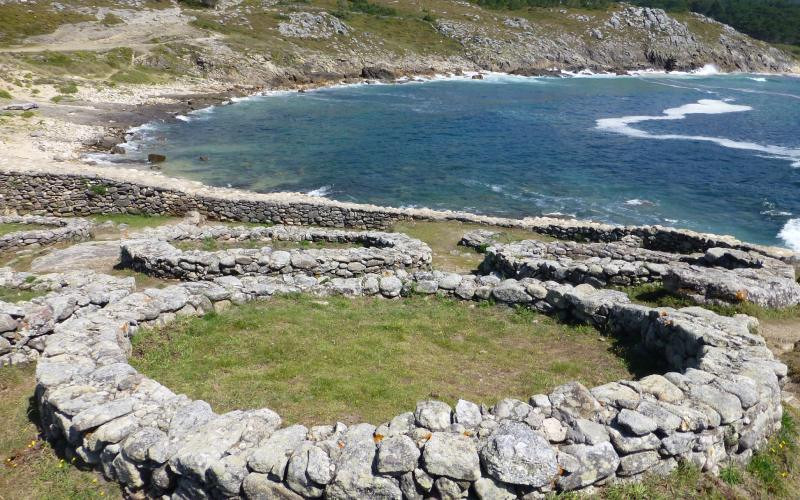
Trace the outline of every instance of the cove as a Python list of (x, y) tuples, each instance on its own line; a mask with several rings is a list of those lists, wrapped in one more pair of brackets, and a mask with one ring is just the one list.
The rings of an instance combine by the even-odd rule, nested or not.
[(166, 154), (163, 173), (211, 184), (264, 192), (300, 191), (344, 201), (457, 210), (512, 217), (558, 214), (620, 224), (659, 224), (732, 235), (751, 242), (800, 246), (800, 185), (800, 78), (741, 74), (737, 75), (662, 75), (580, 78), (532, 78), (491, 75), (483, 80), (453, 79), (418, 83), (361, 85), (261, 96), (191, 114), (175, 122), (149, 124), (138, 131), (129, 145), (129, 159), (155, 152)]

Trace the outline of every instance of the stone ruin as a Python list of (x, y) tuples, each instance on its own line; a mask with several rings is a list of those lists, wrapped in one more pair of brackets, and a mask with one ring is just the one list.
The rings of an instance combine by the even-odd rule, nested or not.
[(570, 241), (545, 242), (530, 240), (501, 244), (495, 242), (499, 233), (481, 230), (466, 234), (459, 243), (485, 252), (486, 256), (481, 266), (482, 272), (497, 272), (504, 276), (518, 278), (528, 277), (574, 284), (586, 283), (598, 287), (638, 285), (644, 283), (661, 283), (669, 291), (683, 294), (700, 303), (723, 304), (750, 302), (764, 307), (783, 308), (800, 304), (800, 289), (793, 264), (754, 250), (712, 247), (703, 252), (681, 254), (644, 248), (640, 239), (634, 236), (625, 236), (620, 242), (606, 243), (581, 243)]
[(0, 217), (0, 224), (12, 224), (52, 226), (51, 228), (26, 230), (0, 235), (0, 252), (4, 251), (17, 250), (27, 247), (42, 246), (64, 241), (79, 241), (90, 238), (92, 224), (89, 220), (81, 218), (66, 218), (29, 215), (6, 215)]
[[(634, 305), (623, 292), (598, 288), (587, 282), (570, 283), (568, 272), (540, 278), (506, 273), (460, 274), (430, 270), (430, 250), (423, 243), (397, 234), (292, 228), (173, 227), (143, 234), (120, 245), (132, 258), (126, 263), (159, 276), (171, 268), (183, 280), (163, 289), (133, 290), (132, 280), (96, 275), (50, 275), (37, 277), (3, 270), (2, 282), (11, 287), (39, 286), (51, 292), (30, 302), (43, 308), (33, 313), (30, 305), (0, 304), (0, 317), (15, 323), (13, 331), (38, 358), (36, 399), (46, 437), (64, 444), (68, 453), (122, 485), (128, 495), (179, 499), (214, 498), (350, 498), (537, 498), (548, 493), (586, 490), (612, 482), (635, 480), (645, 473), (666, 474), (684, 460), (714, 474), (727, 463), (744, 463), (781, 427), (781, 388), (787, 376), (787, 367), (775, 359), (758, 333), (758, 321), (746, 316), (723, 317), (696, 306), (678, 310)], [(534, 394), (527, 400), (501, 399), (491, 408), (460, 399), (454, 407), (440, 401), (425, 401), (382, 424), (283, 426), (280, 416), (270, 409), (238, 410), (219, 415), (205, 402), (178, 395), (128, 365), (132, 338), (141, 327), (167, 324), (180, 316), (196, 315), (281, 294), (298, 292), (319, 295), (373, 296), (400, 300), (408, 294), (436, 294), (469, 301), (488, 300), (517, 307), (528, 307), (564, 320), (593, 325), (606, 333), (634, 340), (668, 367), (663, 374), (613, 382), (589, 389), (576, 382), (556, 387), (550, 394)], [(274, 264), (275, 252), (257, 249), (268, 264), (247, 268), (260, 259), (222, 267), (236, 272), (205, 272), (229, 252), (241, 257), (251, 250), (211, 252), (198, 268), (193, 251), (158, 253), (168, 241), (210, 238), (241, 241), (279, 239), (376, 242), (374, 248), (293, 249), (281, 267)], [(356, 273), (347, 266), (353, 262), (364, 263), (361, 254), (376, 251), (409, 252), (398, 266), (385, 259)], [(50, 311), (41, 334), (30, 333), (43, 309)], [(292, 251), (313, 259), (317, 267), (296, 266)], [(712, 261), (720, 266), (741, 255), (725, 254)], [(146, 264), (169, 261), (171, 266)]]

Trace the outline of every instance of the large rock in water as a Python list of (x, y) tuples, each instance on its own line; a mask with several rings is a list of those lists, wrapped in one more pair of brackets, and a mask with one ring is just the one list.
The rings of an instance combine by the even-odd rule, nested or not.
[(539, 487), (548, 484), (558, 476), (558, 467), (555, 449), (541, 436), (533, 431), (527, 424), (506, 420), (500, 423), (480, 452), (481, 459), (488, 475), (500, 481), (512, 484)]

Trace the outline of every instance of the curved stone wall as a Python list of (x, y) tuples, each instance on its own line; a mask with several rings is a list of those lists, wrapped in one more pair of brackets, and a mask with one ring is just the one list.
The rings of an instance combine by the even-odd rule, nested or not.
[(92, 223), (84, 218), (66, 218), (30, 215), (19, 216), (13, 215), (9, 216), (0, 216), (0, 223), (26, 224), (52, 226), (51, 228), (26, 230), (0, 235), (0, 252), (19, 249), (34, 245), (42, 246), (64, 241), (80, 241), (91, 237)]
[(498, 272), (506, 276), (517, 278), (530, 277), (574, 284), (587, 283), (597, 287), (634, 285), (651, 282), (663, 283), (666, 289), (687, 295), (700, 303), (736, 303), (746, 301), (766, 307), (779, 308), (800, 304), (800, 289), (793, 266), (757, 253), (725, 248), (712, 248), (703, 253), (684, 255), (639, 248), (640, 241), (629, 237), (625, 243), (595, 243), (522, 241), (505, 244), (493, 244), (490, 235), (483, 232), (466, 234), (461, 244), (485, 250), (485, 259), (481, 265), (482, 272)]
[[(121, 265), (155, 276), (195, 281), (211, 279), (218, 276), (277, 275), (301, 272), (314, 276), (349, 277), (402, 269), (409, 271), (429, 269), (432, 257), (430, 248), (425, 244), (404, 234), (363, 231), (341, 231), (290, 226), (260, 227), (253, 228), (217, 226), (182, 225), (168, 226), (144, 234), (149, 237), (123, 241), (121, 248)], [(264, 242), (264, 247), (256, 249), (233, 248), (219, 251), (181, 250), (172, 245), (170, 241), (204, 241), (208, 240), (238, 242), (244, 241)], [(277, 250), (268, 245), (274, 241), (347, 243), (363, 245), (363, 247)]]
[[(219, 498), (403, 498), (446, 497), (511, 498), (580, 489), (646, 473), (666, 473), (684, 459), (712, 473), (729, 460), (745, 462), (781, 424), (780, 392), (787, 368), (773, 358), (761, 337), (751, 332), (758, 324), (752, 317), (722, 317), (700, 308), (656, 309), (631, 304), (623, 293), (583, 285), (573, 286), (526, 278), (519, 280), (446, 273), (400, 271), (354, 278), (319, 279), (302, 274), (248, 277), (225, 276), (211, 281), (186, 283), (127, 295), (92, 313), (77, 315), (55, 326), (37, 366), (37, 399), (47, 436), (62, 440), (85, 463), (94, 465), (133, 494), (170, 495), (172, 499)], [(590, 389), (573, 382), (523, 401), (504, 398), (490, 409), (461, 399), (454, 408), (440, 401), (425, 401), (377, 427), (372, 424), (282, 427), (279, 415), (268, 409), (214, 413), (208, 404), (181, 396), (139, 373), (127, 363), (131, 337), (141, 327), (285, 292), (396, 296), (405, 293), (438, 293), (460, 298), (487, 298), (598, 326), (614, 334), (634, 337), (669, 365), (671, 372), (634, 381), (614, 382)]]
[(88, 271), (78, 271), (40, 275), (24, 272), (16, 272), (8, 268), (0, 268), (0, 286), (14, 289), (40, 291), (42, 295), (31, 300), (17, 304), (0, 301), (0, 366), (35, 361), (44, 347), (44, 337), (52, 333), (56, 325), (77, 314), (84, 314), (98, 309), (130, 293), (135, 285), (133, 278), (118, 278)]
[(448, 220), (481, 223), (521, 228), (566, 240), (608, 242), (621, 241), (626, 235), (640, 238), (646, 248), (679, 253), (703, 252), (714, 247), (739, 249), (754, 252), (789, 262), (797, 262), (796, 254), (786, 249), (749, 244), (730, 237), (659, 226), (617, 226), (586, 221), (539, 217), (526, 218), (521, 220), (482, 216), (459, 212), (440, 212), (429, 210), (401, 209), (346, 203), (308, 197), (257, 194), (252, 192), (203, 187), (192, 190), (166, 188), (157, 184), (158, 178), (150, 185), (123, 180), (88, 175), (28, 172), (7, 169), (0, 171), (0, 207), (25, 213), (54, 214), (62, 216), (80, 216), (92, 214), (141, 213), (156, 215), (182, 215), (195, 210), (214, 220), (378, 229), (387, 229), (399, 220)]

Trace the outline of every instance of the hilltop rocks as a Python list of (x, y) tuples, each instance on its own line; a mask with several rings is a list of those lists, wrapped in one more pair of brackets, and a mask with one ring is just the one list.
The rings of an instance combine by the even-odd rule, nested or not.
[(338, 35), (346, 35), (352, 30), (349, 26), (337, 18), (325, 12), (316, 13), (308, 12), (294, 12), (289, 14), (289, 21), (279, 23), (278, 30), (282, 35), (291, 37), (317, 39), (326, 39)]

